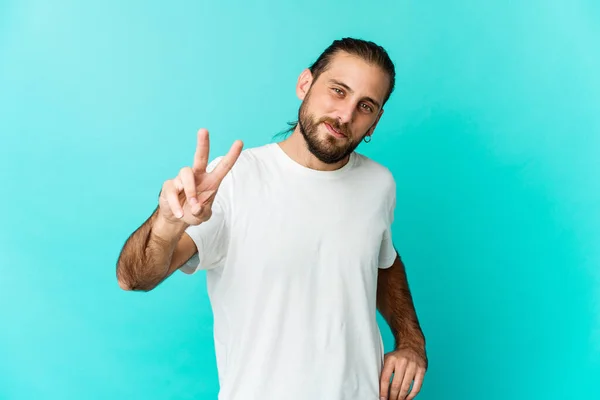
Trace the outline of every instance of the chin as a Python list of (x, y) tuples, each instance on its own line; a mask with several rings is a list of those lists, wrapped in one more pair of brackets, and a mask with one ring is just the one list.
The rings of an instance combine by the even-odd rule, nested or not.
[(324, 128), (320, 131), (320, 139), (325, 143), (339, 143), (337, 144), (344, 142), (348, 140), (348, 137), (344, 136), (345, 137), (337, 137), (335, 136), (331, 133), (329, 131), (326, 127), (322, 127)]

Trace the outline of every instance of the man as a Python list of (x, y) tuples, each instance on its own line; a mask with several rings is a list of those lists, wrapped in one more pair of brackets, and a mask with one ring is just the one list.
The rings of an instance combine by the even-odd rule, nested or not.
[[(355, 151), (361, 140), (370, 141), (395, 82), (394, 66), (384, 49), (371, 42), (348, 38), (333, 42), (311, 67), (301, 72), (295, 89), (302, 102), (292, 133), (286, 140), (242, 151), (242, 143), (236, 140), (227, 155), (209, 162), (208, 130), (200, 129), (193, 166), (182, 168), (176, 178), (164, 182), (155, 213), (128, 238), (117, 263), (117, 278), (122, 289), (149, 291), (178, 269), (188, 273), (206, 269), (208, 290), (214, 315), (214, 335), (220, 386), (219, 400), (255, 399), (340, 400), (412, 399), (419, 392), (427, 366), (425, 343), (413, 306), (404, 267), (392, 244), (391, 229), (395, 207), (396, 185), (389, 170)], [(385, 356), (376, 318), (378, 308), (394, 332), (396, 349)]]

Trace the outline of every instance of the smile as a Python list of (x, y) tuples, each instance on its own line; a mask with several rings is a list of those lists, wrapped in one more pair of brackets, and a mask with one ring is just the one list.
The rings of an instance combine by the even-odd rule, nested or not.
[(330, 125), (328, 123), (324, 122), (324, 124), (330, 133), (334, 136), (338, 138), (345, 138), (346, 136), (341, 132), (335, 129)]

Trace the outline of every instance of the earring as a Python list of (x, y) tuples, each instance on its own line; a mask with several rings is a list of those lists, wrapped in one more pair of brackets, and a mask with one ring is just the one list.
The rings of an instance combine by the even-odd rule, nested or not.
[(368, 136), (365, 136), (363, 140), (364, 140), (365, 143), (369, 143), (372, 139), (371, 135), (366, 135)]

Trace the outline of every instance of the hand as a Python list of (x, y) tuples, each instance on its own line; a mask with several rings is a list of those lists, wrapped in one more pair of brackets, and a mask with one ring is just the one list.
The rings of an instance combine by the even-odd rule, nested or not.
[(242, 150), (243, 145), (242, 141), (235, 141), (231, 147), (228, 153), (210, 173), (206, 172), (209, 156), (209, 138), (207, 129), (199, 129), (197, 137), (197, 146), (192, 167), (183, 167), (175, 178), (164, 182), (159, 198), (159, 214), (169, 222), (176, 223), (182, 221), (189, 225), (197, 225), (208, 220), (212, 214), (212, 205), (221, 182), (236, 162)]
[[(403, 399), (412, 400), (420, 391), (427, 367), (427, 362), (425, 358), (416, 351), (409, 349), (399, 349), (385, 355), (384, 360), (384, 366), (382, 370), (380, 388), (380, 393), (381, 399), (392, 400), (396, 400)], [(415, 381), (409, 395), (408, 393), (411, 383)], [(394, 376), (390, 389), (390, 381), (393, 372)]]

